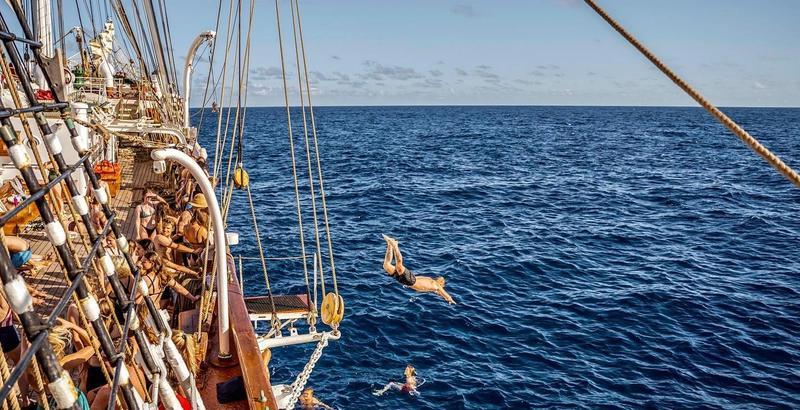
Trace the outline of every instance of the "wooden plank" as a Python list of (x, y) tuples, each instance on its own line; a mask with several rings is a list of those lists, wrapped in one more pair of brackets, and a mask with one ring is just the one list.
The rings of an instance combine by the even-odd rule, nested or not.
[(239, 359), (239, 365), (251, 403), (256, 403), (257, 398), (264, 397), (268, 401), (264, 404), (271, 409), (278, 409), (277, 404), (273, 395), (269, 377), (262, 361), (255, 333), (243, 298), (243, 294), (236, 279), (235, 269), (232, 269), (228, 286), (228, 293), (231, 330)]
[[(29, 243), (32, 253), (53, 261), (49, 263), (42, 263), (34, 269), (22, 272), (30, 285), (44, 294), (43, 298), (44, 303), (35, 306), (35, 310), (42, 315), (49, 314), (68, 287), (68, 283), (61, 268), (60, 264), (56, 262), (58, 258), (54, 249), (44, 233), (41, 218), (36, 219), (27, 224), (18, 235)], [(133, 156), (128, 154), (128, 158), (122, 157), (122, 168), (128, 172), (123, 172), (123, 188), (111, 202), (112, 206), (117, 212), (126, 213), (130, 207), (132, 195), (132, 183), (134, 163)], [(70, 242), (76, 253), (81, 264), (87, 253), (81, 237), (70, 236)], [(66, 215), (65, 221), (68, 225), (73, 218)]]

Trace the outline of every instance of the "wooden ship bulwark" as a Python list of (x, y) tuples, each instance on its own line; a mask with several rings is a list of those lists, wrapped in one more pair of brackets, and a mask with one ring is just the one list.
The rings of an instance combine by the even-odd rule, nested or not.
[[(110, 76), (104, 52), (90, 60), (81, 52), (80, 63), (86, 75), (78, 78), (57, 49), (43, 37), (42, 26), (34, 36), (20, 3), (12, 2), (13, 16), (4, 14), (0, 29), (2, 80), (0, 175), (2, 243), (0, 250), (0, 279), (3, 285), (2, 302), (27, 346), (15, 363), (0, 362), (0, 404), (17, 409), (20, 378), (30, 375), (41, 381), (33, 397), (44, 408), (80, 408), (80, 395), (47, 342), (50, 330), (71, 304), (78, 309), (102, 359), (111, 393), (107, 408), (147, 408), (157, 403), (169, 409), (182, 408), (178, 396), (185, 396), (193, 408), (292, 408), (327, 342), (338, 339), (344, 304), (336, 288), (329, 229), (327, 233), (334, 291), (325, 295), (320, 240), (317, 234), (317, 252), (310, 256), (302, 249), (303, 264), (313, 257), (314, 288), (301, 295), (245, 296), (238, 280), (241, 276), (228, 246), (233, 242), (225, 233), (216, 191), (207, 173), (197, 162), (206, 155), (189, 120), (188, 98), (164, 90), (178, 90), (161, 60), (160, 74), (125, 80)], [(175, 168), (187, 168), (208, 200), (211, 216), (202, 291), (198, 305), (163, 312), (147, 297), (137, 299), (138, 285), (127, 293), (103, 242), (110, 234), (136, 284), (141, 274), (130, 254), (132, 238), (136, 238), (137, 220), (134, 209), (149, 189), (172, 195), (178, 189)], [(272, 348), (301, 343), (317, 343), (309, 363), (292, 384), (272, 386), (265, 354)], [(176, 329), (197, 339), (199, 371), (192, 373), (168, 336)], [(43, 258), (34, 268), (13, 265), (5, 237), (12, 234), (27, 241), (30, 252)], [(113, 339), (97, 304), (104, 299), (116, 303), (125, 318), (117, 324), (120, 336)], [(184, 74), (185, 95), (189, 96), (193, 58), (200, 44), (214, 40), (215, 33), (202, 32), (191, 46)], [(127, 366), (133, 363), (146, 369), (148, 390), (143, 396), (132, 387)], [(113, 26), (108, 23), (94, 41), (102, 51), (104, 42), (113, 41)], [(54, 191), (59, 186), (67, 199), (62, 212), (54, 210)], [(254, 322), (269, 321), (269, 333), (257, 335)], [(13, 33), (4, 21), (12, 17), (18, 21), (21, 33)], [(323, 298), (322, 309), (317, 308), (318, 265)], [(30, 48), (33, 59), (25, 62), (18, 46)], [(95, 227), (91, 218), (100, 213), (107, 222)], [(298, 332), (296, 325), (301, 319), (308, 324), (308, 333)], [(331, 329), (317, 331), (318, 316)], [(220, 390), (237, 388), (244, 392), (221, 395)], [(157, 335), (157, 343), (147, 338), (145, 330)], [(149, 24), (158, 26), (154, 9)]]

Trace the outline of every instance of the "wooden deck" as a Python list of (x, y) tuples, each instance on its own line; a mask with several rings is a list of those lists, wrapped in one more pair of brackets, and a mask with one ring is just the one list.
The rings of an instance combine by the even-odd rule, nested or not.
[[(135, 227), (133, 222), (134, 218), (132, 211), (141, 200), (146, 187), (159, 187), (165, 184), (162, 177), (153, 173), (151, 167), (152, 163), (146, 153), (142, 151), (136, 152), (131, 149), (120, 149), (119, 156), (122, 166), (122, 178), (121, 189), (111, 201), (112, 207), (116, 213), (116, 219), (120, 227), (129, 239), (133, 237)], [(43, 292), (43, 303), (36, 306), (37, 312), (46, 316), (55, 306), (68, 286), (65, 275), (57, 261), (58, 257), (55, 250), (46, 237), (41, 219), (37, 219), (28, 224), (18, 235), (29, 242), (32, 252), (36, 255), (41, 255), (45, 261), (41, 263), (37, 263), (34, 269), (23, 271), (26, 281), (39, 291)], [(82, 264), (88, 250), (84, 245), (80, 236), (76, 233), (70, 233), (70, 241)], [(72, 220), (72, 216), (66, 216), (68, 208), (65, 206), (64, 220), (68, 225)]]

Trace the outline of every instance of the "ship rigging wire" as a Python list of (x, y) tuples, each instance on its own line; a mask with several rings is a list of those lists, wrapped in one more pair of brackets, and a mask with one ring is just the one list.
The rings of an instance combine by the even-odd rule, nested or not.
[(584, 1), (601, 17), (650, 61), (671, 80), (735, 135), (739, 138), (752, 150), (764, 159), (782, 175), (800, 188), (800, 175), (729, 117), (710, 102), (690, 85), (676, 74), (654, 54), (624, 28), (593, 0)]

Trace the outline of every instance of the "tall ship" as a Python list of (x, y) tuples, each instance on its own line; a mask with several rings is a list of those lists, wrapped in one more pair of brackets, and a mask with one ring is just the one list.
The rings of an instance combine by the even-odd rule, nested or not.
[[(11, 0), (0, 6), (1, 73), (0, 176), (0, 282), (0, 341), (4, 354), (0, 356), (0, 400), (4, 409), (221, 408), (285, 409), (315, 400), (305, 386), (326, 346), (339, 338), (345, 303), (339, 294), (298, 0), (275, 2), (273, 20), (279, 37), (291, 162), (299, 236), (294, 275), (306, 291), (287, 295), (270, 286), (266, 253), (244, 159), (247, 88), (252, 27), (257, 18), (255, 2), (220, 2), (217, 17), (186, 49), (173, 49), (166, 0), (129, 0), (69, 2), (42, 0)], [(248, 227), (257, 244), (258, 255), (237, 255), (238, 233), (226, 229), (233, 196), (240, 196), (251, 205)], [(270, 361), (284, 346), (307, 344), (308, 360), (293, 380), (270, 380)], [(242, 259), (258, 260), (263, 272), (265, 294), (244, 295)], [(194, 71), (203, 51), (211, 58), (208, 71), (199, 110), (189, 110)], [(296, 66), (300, 102), (290, 102), (286, 68)], [(201, 144), (197, 125), (213, 124), (203, 135), (216, 136), (213, 147)], [(175, 55), (187, 52), (182, 72), (178, 70)]]
[[(326, 347), (341, 338), (345, 304), (339, 293), (336, 270), (299, 0), (258, 3), (266, 12), (258, 14), (256, 1), (219, 1), (216, 21), (210, 22), (187, 47), (182, 72), (174, 58), (185, 51), (173, 44), (166, 0), (122, 0), (92, 1), (8, 0), (0, 5), (0, 253), (0, 382), (0, 401), (3, 409), (186, 409), (227, 408), (284, 409), (321, 405), (305, 387)], [(297, 223), (297, 254), (282, 257), (296, 262), (281, 277), (295, 277), (301, 291), (287, 294), (272, 286), (267, 257), (245, 160), (247, 99), (252, 27), (264, 21), (274, 21), (278, 42), (294, 207), (288, 211)], [(800, 176), (692, 88), (591, 0), (584, 1), (660, 70), (791, 182), (800, 186)], [(270, 363), (290, 345), (308, 345), (305, 367), (293, 370), (294, 380), (271, 380)], [(245, 225), (258, 253), (246, 255), (236, 253), (240, 234), (227, 229), (234, 196), (249, 204)], [(244, 294), (243, 277), (263, 277), (263, 294)], [(209, 69), (204, 79), (192, 79), (201, 56), (207, 51)], [(244, 260), (256, 260), (261, 272), (243, 272)]]

